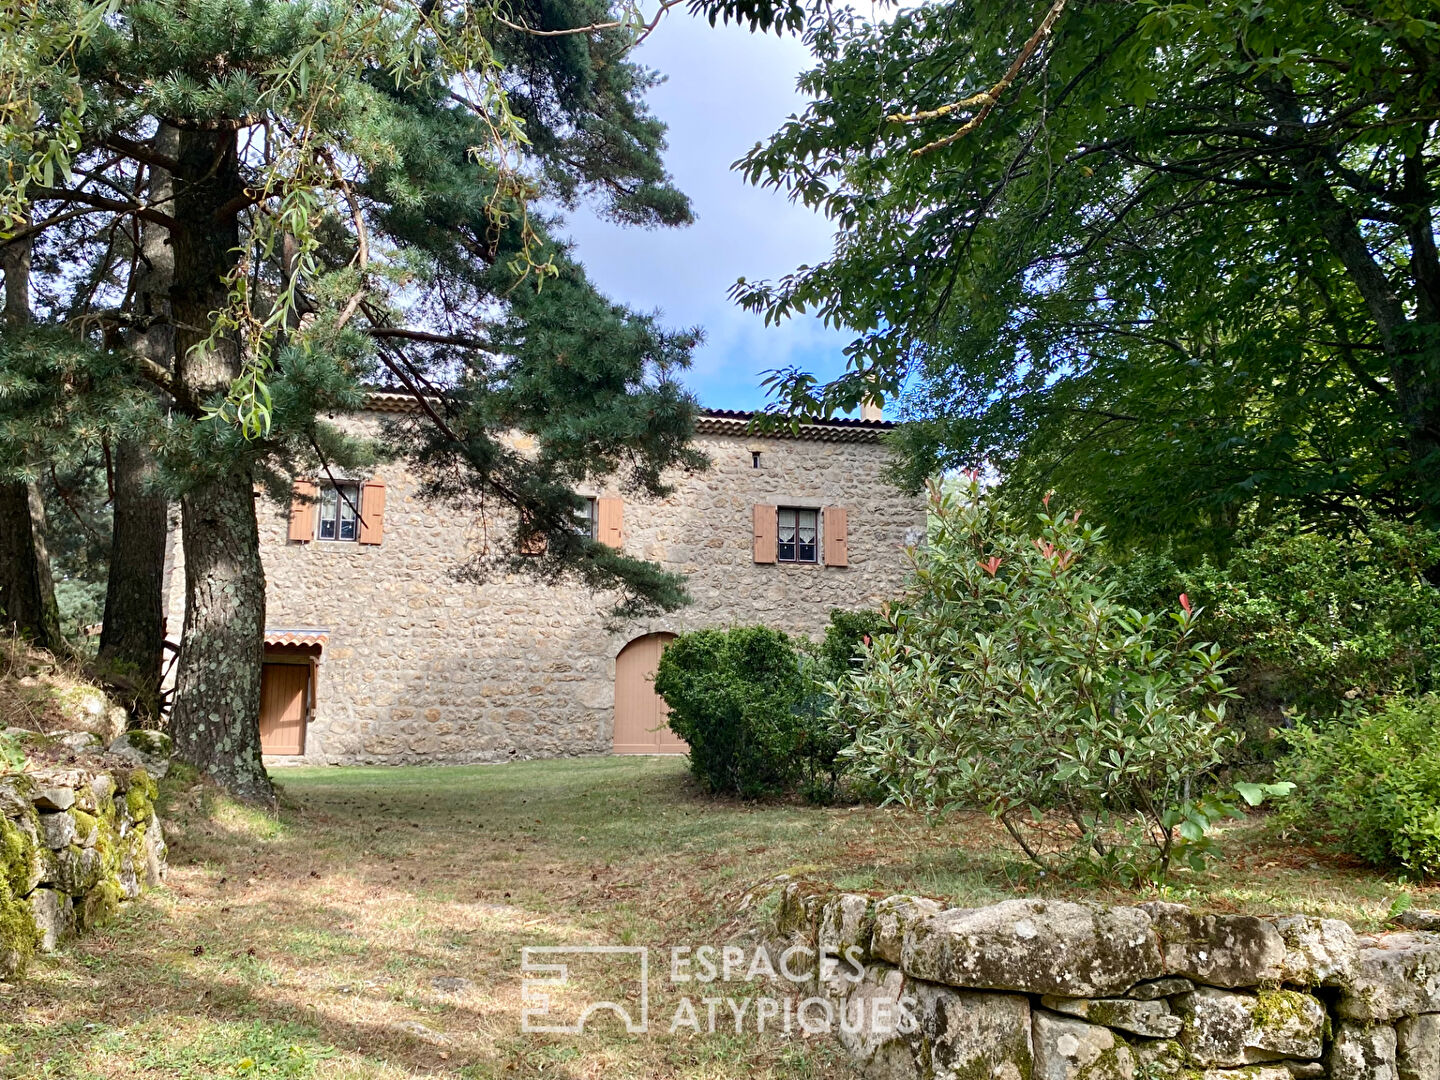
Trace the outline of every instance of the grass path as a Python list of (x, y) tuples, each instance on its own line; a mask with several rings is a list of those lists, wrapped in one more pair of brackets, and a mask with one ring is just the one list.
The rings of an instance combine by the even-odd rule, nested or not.
[[(981, 817), (963, 817), (938, 830), (888, 810), (718, 803), (699, 796), (679, 759), (600, 758), (471, 768), (285, 770), (278, 821), (186, 791), (172, 796), (167, 819), (171, 849), (171, 886), (129, 907), (112, 927), (35, 963), (27, 983), (0, 987), (0, 1077), (360, 1077), (767, 1078), (846, 1077), (848, 1069), (825, 1041), (725, 1032), (669, 1035), (662, 1021), (646, 1036), (631, 1036), (609, 1021), (578, 1037), (521, 1034), (520, 950), (525, 945), (627, 944), (657, 947), (723, 942), (745, 892), (781, 871), (881, 893), (907, 889), (972, 905), (1036, 891), (999, 832)], [(1216, 909), (1312, 912), (1376, 924), (1398, 889), (1310, 851), (1282, 848), (1248, 823), (1232, 830), (1227, 867), (1177, 886), (1175, 897)], [(576, 971), (586, 992), (621, 992), (623, 977), (600, 969)], [(670, 1016), (678, 990), (656, 988), (651, 1016)]]

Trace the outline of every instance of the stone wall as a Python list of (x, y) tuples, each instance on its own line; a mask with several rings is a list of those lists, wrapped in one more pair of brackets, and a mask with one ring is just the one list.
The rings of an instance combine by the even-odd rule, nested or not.
[[(867, 1075), (895, 1080), (1162, 1080), (1283, 1080), (1320, 1076), (1338, 1080), (1440, 1080), (1440, 932), (1440, 913), (1411, 913), (1409, 929), (1366, 937), (1340, 921), (1301, 916), (1199, 915), (1180, 905), (1156, 902), (1113, 908), (1051, 900), (1014, 900), (979, 909), (944, 909), (935, 901), (902, 895), (882, 899), (814, 890), (793, 882), (784, 887), (764, 928), (771, 951), (800, 945), (834, 957), (850, 946), (863, 961), (863, 978), (836, 974), (859, 969), (838, 965), (811, 972), (812, 990), (835, 1004), (839, 1037)], [(879, 1016), (904, 1016), (904, 1022), (874, 1025)]]
[(18, 975), (34, 951), (51, 951), (67, 936), (93, 928), (109, 919), (123, 902), (137, 897), (145, 886), (159, 886), (165, 875), (166, 848), (160, 823), (154, 811), (155, 784), (143, 766), (125, 762), (112, 768), (42, 767), (23, 773), (0, 776), (0, 980)]
[[(667, 616), (613, 624), (607, 616), (615, 597), (499, 571), (484, 583), (457, 580), (456, 571), (474, 556), (508, 544), (510, 523), (504, 516), (482, 520), (418, 498), (416, 480), (400, 462), (382, 466), (373, 474), (387, 486), (383, 544), (287, 540), (288, 507), (258, 501), (269, 628), (324, 628), (328, 636), (318, 662), (315, 704), (303, 757), (282, 759), (294, 763), (464, 763), (611, 751), (615, 657), (628, 642), (650, 633), (758, 623), (805, 635), (820, 635), (832, 608), (872, 608), (899, 591), (908, 567), (902, 549), (923, 535), (924, 503), (884, 483), (887, 451), (872, 431), (844, 429), (802, 438), (760, 438), (744, 434), (744, 424), (711, 421), (695, 441), (713, 462), (705, 472), (667, 476), (676, 489), (668, 499), (647, 501), (613, 489), (581, 491), (586, 495), (623, 497), (624, 551), (686, 574), (693, 603)], [(752, 561), (752, 505), (846, 506), (848, 513), (849, 566), (757, 565)], [(169, 574), (169, 635), (178, 638), (183, 619), (183, 566), (177, 541)], [(375, 431), (381, 417), (368, 413), (340, 421), (356, 433)]]

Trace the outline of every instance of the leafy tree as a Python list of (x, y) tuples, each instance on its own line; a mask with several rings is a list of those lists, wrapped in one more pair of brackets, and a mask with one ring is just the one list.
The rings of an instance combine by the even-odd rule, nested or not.
[(856, 333), (846, 374), (823, 387), (799, 370), (776, 373), (777, 409), (827, 415), (872, 393), (909, 389), (910, 426), (900, 435), (912, 483), (942, 467), (991, 462), (1024, 502), (1055, 487), (1125, 533), (1169, 536), (1204, 549), (1226, 536), (1240, 507), (1261, 499), (1327, 522), (1354, 522), (1368, 509), (1396, 518), (1440, 518), (1440, 266), (1433, 219), (1440, 92), (1440, 23), (1422, 0), (1367, 0), (1342, 6), (1299, 0), (1260, 5), (1091, 0), (1043, 7), (950, 0), (903, 10), (879, 23), (847, 11), (814, 15), (807, 37), (820, 62), (801, 82), (817, 100), (742, 162), (751, 181), (779, 186), (832, 217), (839, 230), (833, 257), (776, 281), (737, 285), (739, 300), (775, 320), (810, 308)]
[[(630, 607), (674, 604), (684, 597), (677, 579), (577, 535), (577, 480), (616, 474), (631, 487), (660, 494), (664, 468), (703, 464), (687, 446), (694, 404), (673, 379), (694, 340), (601, 299), (531, 207), (539, 197), (597, 199), (615, 218), (644, 225), (683, 224), (690, 211), (660, 166), (661, 131), (640, 100), (651, 78), (624, 59), (637, 34), (637, 11), (588, 0), (509, 5), (255, 0), (56, 0), (3, 9), (0, 139), (7, 165), (1, 240), (35, 245), (41, 323), (66, 325), (71, 351), (91, 364), (85, 387), (102, 400), (125, 400), (108, 414), (113, 430), (153, 456), (156, 476), (133, 487), (179, 499), (185, 549), (186, 613), (172, 726), (178, 753), (239, 795), (267, 802), (273, 795), (260, 760), (257, 723), (264, 606), (255, 506), (256, 485), (283, 499), (294, 475), (373, 460), (387, 449), (345, 436), (324, 417), (360, 405), (367, 385), (382, 381), (415, 396), (420, 418), (390, 435), (430, 473), (434, 493), (508, 520), (515, 540), (543, 533), (550, 553), (538, 568), (618, 589)], [(52, 336), (10, 333), (9, 350), (62, 348)], [(55, 380), (40, 387), (65, 402), (77, 388)], [(134, 610), (154, 611), (146, 588), (137, 587)], [(505, 440), (511, 430), (531, 436), (525, 452)]]

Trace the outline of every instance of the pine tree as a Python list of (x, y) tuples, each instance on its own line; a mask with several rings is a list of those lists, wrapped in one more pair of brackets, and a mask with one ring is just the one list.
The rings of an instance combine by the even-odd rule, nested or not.
[[(515, 537), (541, 530), (552, 542), (540, 568), (618, 590), (622, 607), (670, 606), (684, 598), (677, 579), (577, 535), (577, 482), (616, 474), (631, 487), (658, 493), (665, 468), (703, 464), (688, 447), (694, 404), (673, 380), (694, 340), (602, 300), (532, 208), (538, 198), (596, 198), (617, 219), (639, 224), (683, 224), (690, 211), (659, 163), (663, 132), (640, 101), (650, 78), (623, 58), (634, 37), (633, 17), (592, 0), (517, 5), (506, 13), (459, 4), (160, 0), (44, 5), (9, 11), (6, 32), (17, 46), (0, 56), (9, 182), (1, 191), (12, 237), (27, 213), (53, 267), (50, 308), (103, 339), (86, 356), (112, 373), (86, 382), (104, 396), (124, 385), (125, 408), (109, 407), (110, 424), (148, 431), (163, 483), (180, 504), (186, 571), (186, 613), (172, 726), (178, 753), (237, 794), (265, 803), (273, 796), (259, 756), (258, 711), (265, 601), (256, 522), (256, 488), (286, 498), (292, 478), (335, 465), (358, 465), (387, 450), (343, 435), (324, 416), (361, 405), (366, 386), (381, 381), (415, 395), (423, 422), (393, 433), (389, 452), (410, 451), (431, 474), (431, 492), (487, 513), (504, 506)], [(141, 309), (147, 228), (161, 230), (174, 264), (167, 313)], [(144, 382), (162, 394), (169, 421), (146, 428)], [(174, 333), (169, 363), (149, 346), (148, 333), (163, 323)], [(515, 455), (502, 436), (517, 429), (533, 435), (535, 454)], [(159, 176), (173, 177), (172, 199), (153, 194)]]

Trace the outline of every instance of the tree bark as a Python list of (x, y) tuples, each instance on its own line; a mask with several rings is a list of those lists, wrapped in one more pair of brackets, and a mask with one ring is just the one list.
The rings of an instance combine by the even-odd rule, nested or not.
[[(251, 461), (216, 449), (214, 457), (196, 463), (196, 480), (180, 499), (187, 602), (171, 730), (177, 754), (239, 798), (274, 805), (274, 792), (260, 756), (259, 717), (266, 585), (260, 560)], [(225, 391), (242, 370), (240, 343), (230, 334), (210, 338), (211, 313), (227, 305), (224, 275), (234, 264), (240, 234), (234, 217), (217, 221), (217, 211), (242, 191), (235, 132), (190, 131), (179, 133), (172, 239), (175, 277), (171, 295), (174, 318), (176, 374), (180, 389), (190, 400), (203, 401)]]
[[(23, 481), (0, 481), (0, 609), (6, 626), (31, 640), (34, 644), (57, 653), (69, 652), (61, 631), (45, 540), (43, 503), (35, 486)], [(31, 320), (29, 283), (33, 242), (27, 237), (0, 247), (0, 267), (4, 274), (4, 328), (9, 332), (26, 326)]]
[(114, 459), (114, 488), (112, 538), (104, 613), (97, 667), (108, 688), (125, 703), (134, 722), (158, 721), (164, 633), (162, 595), (168, 500), (154, 489), (155, 464), (145, 445), (127, 438), (117, 444)]
[[(164, 634), (162, 596), (168, 500), (155, 484), (155, 463), (148, 447), (137, 439), (121, 439), (115, 452), (112, 539), (98, 665), (103, 677), (126, 704), (134, 722), (158, 721)], [(141, 261), (135, 285), (135, 313), (141, 326), (129, 340), (132, 349), (169, 371), (174, 371), (174, 331), (169, 294), (174, 280), (174, 256), (167, 230), (149, 221), (141, 224)], [(150, 168), (149, 202), (168, 215), (173, 215), (173, 178), (165, 168)], [(173, 159), (178, 151), (178, 129), (161, 122), (154, 139), (156, 152)]]

